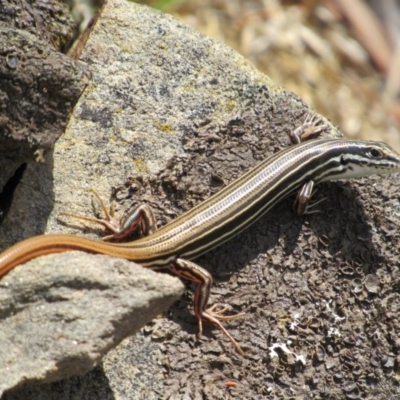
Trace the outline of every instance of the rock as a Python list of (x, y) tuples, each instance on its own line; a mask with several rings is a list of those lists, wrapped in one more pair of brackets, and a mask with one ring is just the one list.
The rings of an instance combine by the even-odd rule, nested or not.
[[(53, 40), (58, 42), (60, 46), (72, 36), (71, 30), (66, 28), (67, 24), (62, 29), (58, 29), (61, 25), (47, 25), (36, 14), (35, 5), (30, 5), (23, 15), (33, 17), (28, 23), (20, 16), (26, 28), (29, 23), (36, 24), (33, 28), (36, 34), (21, 30), (3, 23), (0, 28), (0, 189), (7, 183), (24, 162), (35, 160), (39, 162), (43, 162), (43, 153), (53, 147), (55, 142), (64, 131), (73, 108), (88, 81), (88, 69), (84, 64), (61, 53), (40, 36), (41, 28), (54, 29), (61, 37), (49, 33), (48, 40)], [(10, 18), (15, 19), (15, 10), (2, 10), (0, 19), (10, 11)], [(2, 210), (5, 214), (8, 210), (3, 199), (0, 203), (0, 222)], [(19, 7), (19, 11), (26, 6), (23, 2)], [(47, 4), (49, 15), (51, 5)], [(54, 10), (61, 13), (60, 9)], [(42, 24), (37, 23), (40, 19)]]
[(0, 392), (23, 385), (50, 382), (86, 373), (98, 365), (102, 357), (125, 338), (138, 330), (146, 323), (168, 308), (183, 292), (184, 287), (178, 278), (155, 272), (130, 262), (106, 256), (92, 255), (80, 252), (71, 252), (39, 258), (15, 269), (0, 281), (0, 343), (0, 368), (2, 372), (0, 380)]
[[(197, 322), (193, 316), (190, 290), (185, 298), (169, 310), (168, 318), (159, 318), (106, 355), (102, 365), (84, 376), (7, 393), (8, 399), (41, 399), (85, 397), (108, 399), (145, 398), (226, 398), (231, 390), (237, 398), (257, 398), (266, 394), (272, 398), (309, 395), (315, 390), (321, 397), (328, 386), (331, 396), (343, 396), (342, 383), (356, 381), (362, 398), (369, 390), (356, 375), (360, 374), (378, 379), (384, 371), (381, 366), (371, 368), (368, 357), (377, 342), (382, 355), (393, 351), (385, 328), (396, 322), (397, 302), (390, 302), (391, 313), (380, 314), (379, 296), (366, 293), (368, 304), (359, 303), (354, 297), (351, 282), (340, 273), (340, 265), (345, 261), (353, 266), (355, 278), (362, 282), (366, 271), (384, 277), (380, 293), (394, 293), (388, 282), (397, 282), (399, 233), (393, 228), (387, 237), (382, 234), (391, 217), (393, 227), (399, 226), (394, 209), (397, 205), (397, 181), (372, 177), (365, 180), (320, 185), (315, 198), (326, 198), (318, 213), (297, 220), (291, 212), (291, 199), (278, 206), (250, 229), (196, 262), (210, 271), (215, 279), (210, 304), (231, 304), (230, 313), (246, 312), (246, 318), (224, 324), (246, 353), (246, 358), (240, 357), (218, 329), (205, 324), (202, 340), (196, 340)], [(5, 246), (22, 238), (44, 232), (77, 233), (78, 222), (63, 218), (64, 226), (56, 217), (61, 210), (89, 216), (94, 212), (87, 191), (93, 186), (105, 199), (111, 191), (119, 212), (133, 204), (145, 202), (153, 208), (159, 221), (163, 224), (205, 199), (261, 160), (289, 145), (288, 132), (302, 123), (310, 110), (301, 99), (277, 86), (242, 57), (221, 43), (210, 39), (157, 11), (121, 0), (112, 0), (105, 4), (100, 14), (75, 51), (77, 57), (88, 64), (92, 73), (92, 80), (78, 102), (65, 134), (57, 143), (53, 154), (46, 154), (47, 166), (29, 165), (1, 229), (0, 243)], [(269, 348), (277, 343), (286, 344), (289, 350), (306, 361), (288, 370), (284, 357), (269, 359)], [(315, 365), (311, 348), (324, 347), (325, 356), (320, 365)], [(340, 136), (340, 132), (328, 123), (324, 136)], [(93, 238), (102, 233), (86, 229), (78, 234)], [(364, 241), (357, 238), (367, 225), (371, 232)], [(335, 372), (346, 370), (339, 383), (331, 379)], [(234, 388), (227, 388), (224, 383), (233, 380), (239, 384)], [(357, 349), (343, 340), (350, 335)], [(383, 205), (382, 192), (387, 196)]]

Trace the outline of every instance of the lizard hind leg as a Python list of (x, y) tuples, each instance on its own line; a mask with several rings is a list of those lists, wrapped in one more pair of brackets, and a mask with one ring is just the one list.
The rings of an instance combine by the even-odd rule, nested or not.
[(177, 275), (188, 280), (195, 282), (197, 285), (194, 298), (194, 310), (199, 326), (199, 337), (202, 333), (202, 321), (207, 321), (217, 326), (228, 338), (240, 355), (244, 356), (244, 353), (240, 346), (221, 323), (220, 321), (224, 321), (233, 320), (245, 316), (245, 312), (230, 316), (222, 315), (229, 309), (226, 307), (221, 310), (215, 311), (216, 306), (215, 305), (207, 309), (207, 304), (209, 299), (211, 287), (213, 282), (212, 277), (205, 269), (190, 261), (179, 258), (168, 268)]

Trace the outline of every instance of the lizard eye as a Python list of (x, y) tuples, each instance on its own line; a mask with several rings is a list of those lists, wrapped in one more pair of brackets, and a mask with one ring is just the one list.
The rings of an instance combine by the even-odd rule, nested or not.
[(378, 158), (382, 157), (382, 152), (377, 149), (376, 150), (375, 148), (370, 150), (370, 155), (374, 158)]

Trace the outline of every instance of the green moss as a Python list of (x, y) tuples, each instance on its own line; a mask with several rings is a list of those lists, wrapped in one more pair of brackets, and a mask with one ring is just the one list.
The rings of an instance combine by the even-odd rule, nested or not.
[(171, 125), (166, 123), (161, 123), (157, 122), (156, 124), (155, 122), (155, 127), (159, 130), (165, 133), (170, 134), (173, 132), (173, 129)]
[(138, 172), (142, 173), (146, 173), (147, 171), (144, 159), (133, 159), (133, 163), (134, 163)]

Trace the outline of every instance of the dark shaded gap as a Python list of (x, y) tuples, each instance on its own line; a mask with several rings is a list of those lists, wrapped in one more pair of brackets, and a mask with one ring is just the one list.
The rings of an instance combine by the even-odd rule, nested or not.
[(23, 174), (26, 168), (27, 164), (23, 163), (20, 167), (18, 167), (14, 174), (7, 182), (4, 186), (3, 190), (0, 194), (0, 224), (1, 224), (8, 212), (11, 206), (14, 192), (23, 176)]

